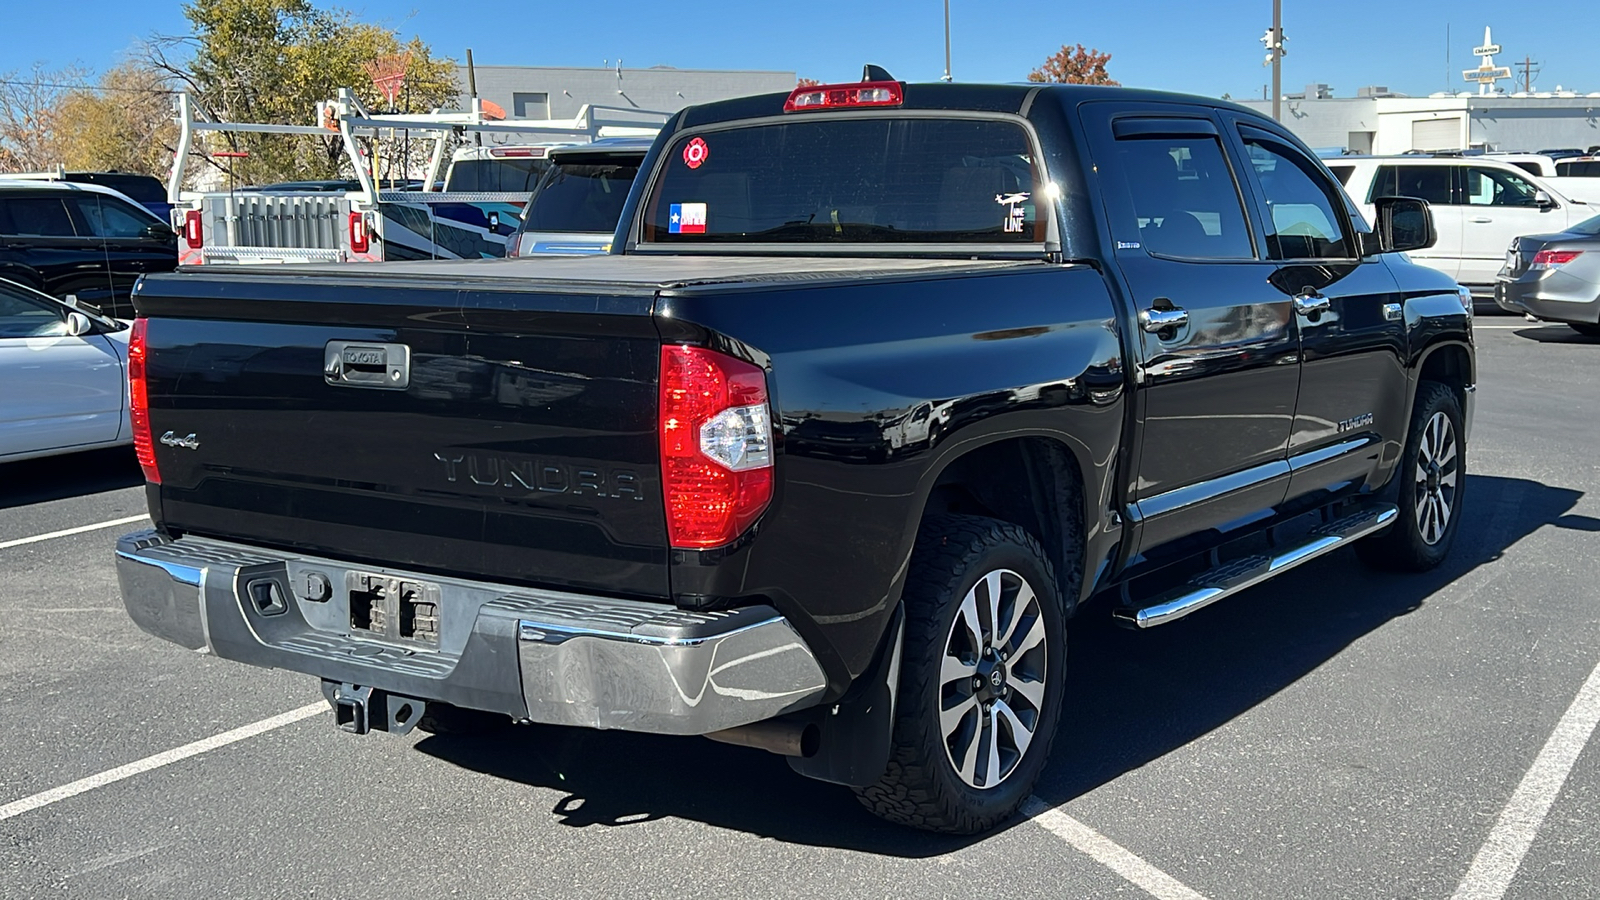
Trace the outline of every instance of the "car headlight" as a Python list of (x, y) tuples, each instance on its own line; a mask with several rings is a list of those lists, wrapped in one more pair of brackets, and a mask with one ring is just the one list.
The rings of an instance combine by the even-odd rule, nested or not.
[(1468, 318), (1472, 317), (1474, 309), (1473, 299), (1470, 290), (1463, 286), (1458, 285), (1457, 288), (1458, 297)]

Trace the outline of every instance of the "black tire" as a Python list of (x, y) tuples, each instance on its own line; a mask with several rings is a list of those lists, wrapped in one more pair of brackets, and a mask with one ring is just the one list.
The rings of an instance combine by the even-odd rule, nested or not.
[(430, 701), (416, 726), (417, 730), (436, 735), (480, 736), (493, 734), (511, 728), (514, 723), (511, 718), (502, 714), (458, 707), (438, 701)]
[(1600, 337), (1600, 324), (1576, 323), (1568, 323), (1569, 327), (1576, 331), (1580, 335), (1591, 337)]
[[(1389, 571), (1424, 571), (1439, 565), (1449, 553), (1461, 518), (1467, 466), (1461, 406), (1455, 389), (1441, 383), (1423, 382), (1419, 387), (1403, 455), (1394, 476), (1398, 488), (1390, 493), (1399, 509), (1399, 518), (1391, 528), (1356, 544), (1358, 556), (1371, 567)], [(1430, 446), (1442, 460), (1429, 459)], [(1449, 428), (1438, 430), (1439, 416)], [(1448, 448), (1434, 444), (1448, 439)]]
[[(875, 814), (890, 821), (930, 831), (969, 834), (986, 831), (1013, 815), (1030, 793), (1048, 759), (1059, 720), (1065, 670), (1064, 605), (1050, 561), (1036, 540), (1019, 526), (986, 517), (941, 515), (925, 519), (918, 535), (903, 596), (906, 619), (893, 747), (885, 774), (875, 784), (855, 790), (860, 801)], [(946, 656), (965, 652), (971, 629), (955, 632), (967, 596), (988, 598), (991, 572), (1001, 583), (1001, 635), (1007, 640), (990, 655), (973, 645), (973, 679), (941, 677)], [(963, 779), (951, 741), (971, 751), (962, 753), (973, 778), (985, 781), (990, 773), (1004, 770), (994, 784), (974, 785)], [(962, 709), (951, 734), (941, 724), (941, 709)], [(993, 638), (993, 615), (986, 606), (977, 618), (989, 620), (984, 642)], [(1019, 747), (1019, 727), (1025, 732), (1030, 718), (1034, 727), (1026, 744)], [(1038, 628), (1043, 642), (1021, 650)], [(986, 764), (991, 755), (999, 761), (993, 769)], [(1027, 600), (1024, 583), (1037, 602)], [(1002, 678), (990, 685), (996, 671)]]

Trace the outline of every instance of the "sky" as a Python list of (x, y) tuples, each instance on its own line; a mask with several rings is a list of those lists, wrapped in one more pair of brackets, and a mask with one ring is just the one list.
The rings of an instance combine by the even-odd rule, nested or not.
[[(813, 0), (779, 3), (768, 0), (609, 0), (603, 3), (407, 0), (391, 4), (352, 0), (342, 4), (364, 20), (377, 21), (429, 42), (437, 54), (462, 59), (470, 46), (477, 64), (579, 66), (609, 65), (792, 71), (827, 82), (854, 80), (865, 62), (877, 63), (904, 81), (936, 80), (944, 69), (942, 0)], [(1331, 84), (1335, 96), (1350, 97), (1362, 86), (1379, 85), (1414, 95), (1469, 89), (1460, 72), (1478, 65), (1470, 53), (1490, 24), (1503, 51), (1496, 64), (1511, 65), (1528, 54), (1543, 65), (1534, 89), (1600, 91), (1600, 9), (1587, 2), (1559, 5), (1560, 16), (1529, 15), (1503, 0), (1411, 0), (1324, 2), (1286, 1), (1283, 16), (1288, 52), (1284, 61), (1283, 90), (1297, 91), (1313, 81)], [(1238, 99), (1260, 98), (1270, 78), (1259, 39), (1271, 22), (1270, 0), (1201, 2), (1042, 3), (951, 0), (953, 74), (958, 81), (1018, 81), (1063, 44), (1082, 43), (1112, 54), (1108, 71), (1123, 84)], [(139, 40), (154, 33), (177, 34), (187, 31), (178, 0), (74, 0), (68, 20), (52, 2), (9, 0), (0, 52), (0, 73), (27, 69), (37, 62), (53, 68), (76, 64), (95, 72), (111, 66)]]

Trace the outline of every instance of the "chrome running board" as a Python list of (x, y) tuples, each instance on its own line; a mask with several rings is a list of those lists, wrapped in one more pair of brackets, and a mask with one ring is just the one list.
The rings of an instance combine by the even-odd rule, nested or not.
[(1393, 504), (1377, 504), (1345, 517), (1312, 528), (1299, 543), (1271, 555), (1259, 554), (1234, 560), (1198, 575), (1184, 585), (1156, 596), (1152, 601), (1139, 606), (1123, 605), (1113, 610), (1113, 620), (1128, 627), (1144, 629), (1174, 621), (1356, 540), (1388, 527), (1398, 518), (1398, 510)]

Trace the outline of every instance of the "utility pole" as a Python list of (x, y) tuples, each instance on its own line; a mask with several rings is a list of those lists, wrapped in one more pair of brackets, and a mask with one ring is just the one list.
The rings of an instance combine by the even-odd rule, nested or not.
[(1538, 65), (1532, 60), (1530, 56), (1525, 56), (1525, 60), (1517, 65), (1522, 71), (1524, 86), (1523, 88), (1524, 92), (1531, 93), (1532, 76), (1538, 72)]
[(949, 0), (944, 0), (944, 28), (945, 50), (945, 61), (944, 72), (940, 80), (950, 83), (953, 79), (951, 71), (951, 50), (950, 27), (950, 7)]
[(1273, 17), (1272, 26), (1261, 39), (1267, 49), (1263, 65), (1272, 66), (1272, 81), (1271, 88), (1274, 120), (1281, 121), (1281, 59), (1287, 52), (1284, 46), (1285, 38), (1283, 34), (1281, 15), (1281, 0), (1273, 0)]
[(1283, 38), (1281, 16), (1281, 0), (1273, 0), (1273, 20), (1272, 29), (1275, 40), (1272, 48), (1273, 64), (1272, 69), (1273, 117), (1275, 121), (1281, 121), (1281, 61), (1283, 54), (1282, 42)]

